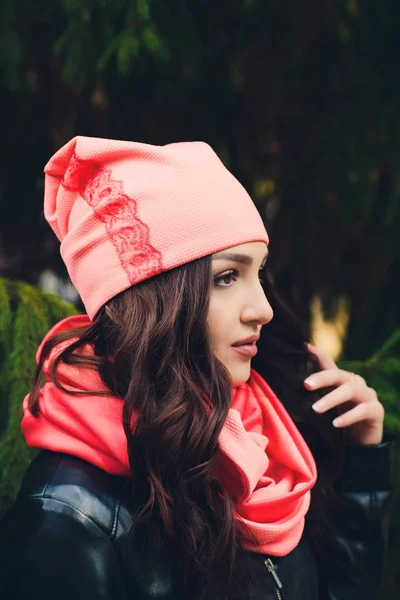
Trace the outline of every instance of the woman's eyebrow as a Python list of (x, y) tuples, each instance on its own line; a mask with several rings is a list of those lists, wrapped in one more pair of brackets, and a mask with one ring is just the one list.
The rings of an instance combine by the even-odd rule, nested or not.
[[(250, 256), (245, 254), (229, 253), (220, 253), (217, 255), (213, 256), (213, 260), (227, 260), (243, 264), (247, 266), (251, 266), (253, 262), (253, 258)], [(268, 251), (263, 259), (263, 263), (267, 259)]]

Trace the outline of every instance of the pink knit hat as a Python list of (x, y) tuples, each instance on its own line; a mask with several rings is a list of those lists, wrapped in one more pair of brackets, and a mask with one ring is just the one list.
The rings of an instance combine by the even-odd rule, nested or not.
[(140, 143), (77, 136), (72, 139), (55, 154), (46, 165), (44, 213), (47, 220), (61, 242), (61, 254), (73, 283), (81, 297), (89, 317), (93, 318), (100, 307), (118, 293), (143, 280), (196, 259), (242, 243), (254, 241), (263, 241), (268, 244), (268, 236), (260, 216), (252, 200), (242, 186), (224, 166), (210, 146), (202, 142), (187, 142), (156, 146)]

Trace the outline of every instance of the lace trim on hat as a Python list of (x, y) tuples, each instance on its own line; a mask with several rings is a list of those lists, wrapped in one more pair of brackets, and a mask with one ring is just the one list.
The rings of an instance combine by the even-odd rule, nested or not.
[(63, 188), (73, 191), (78, 191), (84, 200), (92, 207), (95, 214), (104, 224), (107, 234), (115, 249), (131, 284), (158, 274), (162, 271), (162, 253), (150, 244), (150, 228), (137, 217), (137, 204), (135, 200), (124, 193), (123, 181), (113, 179), (111, 170), (94, 161), (79, 159), (74, 153), (62, 181)]

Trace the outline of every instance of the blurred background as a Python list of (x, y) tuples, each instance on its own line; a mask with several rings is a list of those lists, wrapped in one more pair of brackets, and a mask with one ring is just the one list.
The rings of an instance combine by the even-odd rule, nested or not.
[[(275, 284), (290, 306), (311, 327), (316, 342), (326, 347), (342, 364), (360, 373), (376, 388), (387, 412), (386, 428), (397, 436), (400, 429), (400, 284), (400, 145), (400, 3), (396, 0), (201, 0), (3, 0), (0, 12), (0, 134), (2, 141), (0, 172), (0, 509), (5, 507), (15, 492), (22, 467), (28, 458), (20, 442), (19, 425), (21, 399), (29, 387), (37, 344), (51, 323), (81, 307), (60, 258), (58, 241), (43, 218), (43, 166), (59, 147), (77, 134), (163, 144), (183, 140), (206, 140), (253, 197), (265, 221), (271, 240), (269, 265)], [(400, 546), (400, 500), (395, 501), (389, 544), (391, 550), (381, 599), (398, 599)], [(395, 463), (400, 488), (399, 451)]]

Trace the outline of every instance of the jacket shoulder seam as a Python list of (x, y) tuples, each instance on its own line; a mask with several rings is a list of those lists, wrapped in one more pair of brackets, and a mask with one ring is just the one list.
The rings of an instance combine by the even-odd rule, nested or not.
[(76, 513), (83, 516), (87, 519), (101, 531), (104, 533), (107, 538), (111, 541), (112, 536), (110, 531), (101, 525), (101, 523), (95, 520), (88, 514), (81, 510), (77, 507), (70, 503), (48, 495), (38, 494), (33, 494), (29, 496), (29, 499), (36, 501), (42, 500), (44, 499), (49, 500), (57, 504), (60, 504), (66, 506)]
[(47, 490), (53, 479), (55, 475), (61, 461), (61, 458), (59, 457), (56, 464), (54, 466), (52, 470), (52, 472), (45, 485), (42, 492), (43, 497), (47, 496), (46, 495)]

